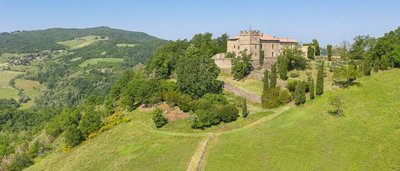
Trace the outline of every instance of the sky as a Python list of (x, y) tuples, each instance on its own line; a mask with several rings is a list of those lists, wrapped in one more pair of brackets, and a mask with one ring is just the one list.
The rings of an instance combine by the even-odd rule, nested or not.
[(227, 32), (231, 36), (237, 35), (241, 30), (250, 29), (257, 30), (277, 36), (293, 38), (304, 43), (310, 42), (314, 38), (319, 40), (321, 45), (332, 44), (337, 44), (345, 40), (350, 41), (357, 35), (381, 36), (385, 33), (400, 26), (400, 0), (277, 0), (111, 0), (107, 1), (103, 0), (0, 0), (0, 32), (8, 32), (18, 30), (34, 30), (58, 27), (69, 28), (81, 28), (105, 26), (133, 31), (141, 31), (160, 38), (171, 40), (190, 38), (197, 33), (211, 32), (215, 37)]

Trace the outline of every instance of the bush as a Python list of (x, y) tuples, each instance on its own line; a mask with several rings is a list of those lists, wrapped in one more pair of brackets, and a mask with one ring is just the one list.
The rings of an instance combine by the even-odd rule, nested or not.
[(299, 77), (300, 75), (298, 71), (295, 71), (290, 73), (290, 77), (295, 78)]
[(95, 108), (91, 108), (94, 110), (90, 111), (91, 110), (86, 111), (84, 115), (82, 117), (79, 126), (79, 128), (84, 136), (87, 137), (92, 133), (95, 133), (102, 125), (103, 124), (101, 120), (100, 114), (93, 109)]
[(220, 106), (218, 111), (221, 117), (221, 121), (225, 122), (226, 123), (234, 121), (239, 117), (239, 110), (234, 106), (230, 104), (228, 105)]
[(153, 122), (154, 122), (156, 127), (159, 128), (160, 128), (168, 123), (167, 119), (164, 117), (163, 112), (161, 109), (158, 108), (154, 111), (153, 116)]
[(69, 147), (74, 147), (80, 144), (83, 140), (84, 139), (80, 130), (74, 126), (70, 126), (65, 130), (64, 134), (65, 142)]
[(287, 103), (291, 101), (291, 97), (290, 93), (286, 90), (282, 89), (279, 87), (275, 88), (272, 88), (266, 91), (264, 95), (263, 93), (262, 100), (262, 106), (265, 108), (275, 108)]
[(16, 155), (8, 169), (8, 170), (13, 171), (20, 171), (29, 166), (33, 164), (34, 163), (32, 159), (30, 158), (28, 154), (24, 153), (20, 154), (18, 154)]
[(192, 98), (188, 95), (180, 93), (173, 91), (168, 91), (168, 92), (164, 94), (164, 100), (171, 106), (178, 106), (182, 111), (186, 112), (190, 110), (191, 109), (191, 105), (190, 104), (192, 100)]
[(205, 127), (210, 127), (210, 126), (219, 124), (221, 121), (226, 122), (230, 122), (236, 120), (238, 116), (239, 111), (236, 107), (228, 103), (227, 99), (223, 95), (217, 94), (205, 94), (201, 99), (194, 101), (192, 105), (194, 112), (191, 117), (192, 128), (199, 128), (201, 129)]

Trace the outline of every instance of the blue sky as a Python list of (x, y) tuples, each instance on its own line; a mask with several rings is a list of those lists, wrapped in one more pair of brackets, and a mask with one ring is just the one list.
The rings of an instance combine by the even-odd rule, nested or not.
[(185, 0), (139, 0), (135, 1), (121, 0), (24, 0), (0, 0), (0, 32), (5, 32), (17, 30), (24, 30), (43, 29), (56, 27), (81, 28), (99, 26), (106, 26), (135, 31), (142, 31), (155, 36), (166, 39), (190, 38), (197, 33), (212, 32), (215, 36), (226, 32), (230, 35), (236, 35), (240, 30), (252, 28), (278, 36), (294, 38), (302, 42), (307, 42), (314, 38), (318, 39), (323, 46), (328, 43), (336, 44), (344, 40), (351, 40), (357, 35), (366, 35), (379, 36), (400, 26), (400, 0), (352, 0), (321, 1), (311, 0), (266, 0), (262, 1), (252, 0)]

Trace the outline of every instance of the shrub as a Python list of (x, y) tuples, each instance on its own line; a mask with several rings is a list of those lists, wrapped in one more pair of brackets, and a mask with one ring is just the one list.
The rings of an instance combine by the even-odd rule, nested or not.
[(228, 105), (220, 106), (218, 111), (222, 121), (226, 123), (234, 121), (239, 117), (239, 110), (234, 106), (230, 104)]
[(298, 71), (294, 71), (290, 73), (290, 77), (295, 78), (299, 77), (300, 75)]
[(275, 108), (287, 103), (291, 101), (291, 97), (290, 93), (286, 90), (282, 89), (279, 87), (275, 88), (272, 88), (266, 91), (264, 95), (263, 93), (262, 100), (262, 106), (265, 108)]
[(167, 119), (164, 117), (163, 112), (161, 109), (158, 108), (154, 111), (153, 116), (153, 122), (154, 122), (156, 127), (159, 128), (160, 128), (168, 123)]
[(74, 147), (80, 144), (83, 140), (84, 139), (80, 130), (75, 126), (70, 126), (65, 130), (64, 134), (65, 142), (69, 147)]
[(92, 133), (95, 133), (102, 125), (103, 124), (101, 120), (100, 114), (93, 109), (95, 108), (91, 108), (94, 110), (90, 111), (91, 110), (86, 111), (84, 115), (82, 117), (79, 126), (79, 128), (84, 136), (87, 137)]
[(191, 104), (192, 100), (191, 96), (190, 96), (186, 94), (179, 94), (177, 102), (176, 102), (178, 107), (183, 111), (186, 112), (190, 110), (191, 108)]
[(194, 112), (191, 117), (192, 128), (199, 128), (201, 129), (205, 127), (210, 127), (210, 126), (219, 124), (221, 121), (226, 122), (230, 122), (236, 120), (238, 116), (239, 110), (234, 106), (229, 104), (227, 100), (223, 95), (217, 94), (205, 94), (201, 99), (194, 101), (192, 105)]
[(20, 154), (17, 154), (10, 165), (8, 169), (8, 170), (13, 171), (18, 171), (22, 170), (27, 167), (33, 164), (34, 163), (32, 159), (30, 158), (28, 154), (24, 153)]

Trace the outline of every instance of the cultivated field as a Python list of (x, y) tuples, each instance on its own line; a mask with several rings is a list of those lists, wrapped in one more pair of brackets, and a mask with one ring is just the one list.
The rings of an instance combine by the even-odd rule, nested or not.
[(98, 63), (99, 62), (105, 62), (114, 63), (123, 62), (123, 59), (121, 58), (93, 58), (88, 60), (87, 60), (83, 62), (78, 66), (81, 67), (85, 67), (89, 65), (94, 65)]
[(0, 99), (6, 99), (13, 98), (17, 100), (18, 100), (18, 90), (15, 89), (9, 86), (9, 81), (18, 75), (23, 73), (19, 72), (9, 71), (0, 71)]
[(89, 35), (91, 36), (87, 36), (73, 39), (74, 40), (70, 40), (59, 42), (56, 43), (69, 47), (71, 49), (76, 49), (88, 46), (93, 43), (100, 41), (108, 40), (108, 38), (106, 37), (103, 39), (101, 39), (101, 36), (97, 36)]

